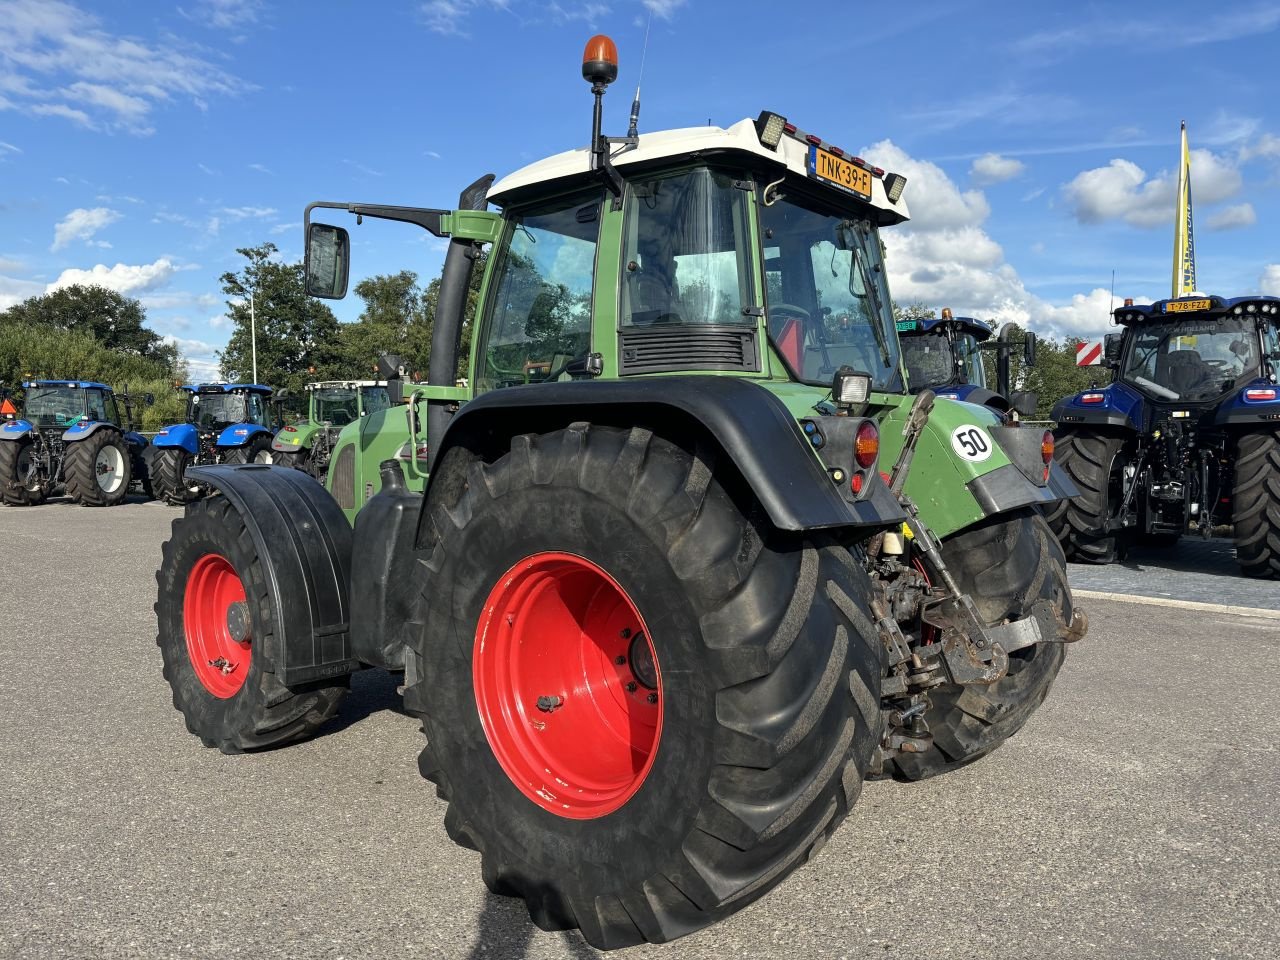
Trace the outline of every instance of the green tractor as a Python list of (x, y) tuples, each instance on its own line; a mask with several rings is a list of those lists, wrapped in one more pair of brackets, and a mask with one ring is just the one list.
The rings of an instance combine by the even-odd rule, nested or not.
[(308, 398), (308, 414), (306, 418), (286, 425), (276, 433), (271, 445), (275, 464), (302, 469), (323, 481), (327, 475), (331, 457), (343, 428), (352, 424), (360, 424), (366, 416), (387, 409), (390, 405), (386, 381), (370, 380), (340, 380), (308, 383), (305, 388)]
[[(313, 296), (342, 297), (348, 284), (350, 240), (346, 229), (310, 219), (321, 208), (415, 224), (448, 241), (426, 383), (402, 405), (410, 431), (427, 424), (423, 492), (406, 489), (404, 464), (389, 456), (352, 526), (343, 499), (300, 471), (241, 466), (195, 467), (201, 481), (221, 494), (190, 505), (163, 549), (156, 609), (164, 671), (190, 732), (224, 753), (275, 746), (310, 735), (335, 715), (353, 672), (369, 666), (404, 672), (404, 708), (422, 718), (427, 740), (418, 764), (448, 806), (444, 824), (454, 841), (477, 850), (489, 889), (523, 899), (542, 929), (578, 928), (598, 948), (667, 941), (705, 927), (756, 901), (817, 853), (857, 800), (866, 777), (925, 778), (982, 757), (1020, 729), (1045, 696), (1085, 618), (1073, 605), (1060, 549), (1039, 511), (1074, 491), (1053, 467), (1051, 435), (1009, 424), (989, 408), (907, 395), (878, 231), (907, 219), (902, 176), (882, 170), (769, 112), (737, 124), (606, 138), (600, 134), (601, 96), (618, 71), (612, 42), (594, 37), (582, 64), (596, 100), (591, 145), (470, 186), (453, 210), (318, 202), (306, 208), (306, 283)], [(469, 278), (488, 245), (465, 387), (455, 383)], [(857, 317), (858, 336), (837, 344), (824, 329), (833, 314)]]

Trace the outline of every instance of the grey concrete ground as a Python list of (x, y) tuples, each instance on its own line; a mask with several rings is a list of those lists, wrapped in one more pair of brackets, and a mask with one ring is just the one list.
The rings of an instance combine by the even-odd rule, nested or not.
[[(161, 677), (151, 612), (154, 568), (173, 510), (147, 503), (100, 511), (55, 504), (35, 509), (0, 508), (0, 544), (5, 584), (0, 617), (0, 957), (582, 958), (596, 955), (574, 935), (544, 934), (529, 925), (520, 904), (487, 895), (478, 875), (478, 856), (446, 839), (442, 806), (413, 764), (422, 737), (415, 722), (397, 711), (393, 680), (383, 674), (361, 674), (334, 728), (310, 742), (260, 756), (224, 757), (188, 736)], [(1090, 603), (1093, 633), (1071, 653), (1059, 682), (1024, 733), (988, 759), (948, 776), (916, 785), (870, 783), (854, 813), (819, 856), (762, 902), (709, 931), (664, 947), (636, 948), (622, 956), (677, 958), (1144, 958), (1277, 957), (1280, 940), (1280, 771), (1274, 679), (1280, 672), (1280, 625), (1275, 621), (1101, 601)]]
[(1110, 565), (1070, 564), (1069, 575), (1073, 587), (1095, 591), (1273, 610), (1280, 609), (1280, 582), (1248, 578), (1241, 575), (1232, 540), (1219, 538), (1204, 540), (1197, 536), (1185, 536), (1170, 548), (1133, 547), (1123, 562)]

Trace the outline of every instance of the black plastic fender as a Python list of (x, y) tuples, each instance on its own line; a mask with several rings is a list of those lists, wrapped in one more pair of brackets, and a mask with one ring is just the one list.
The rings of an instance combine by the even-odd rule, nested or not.
[(352, 531), (341, 509), (323, 485), (302, 471), (262, 464), (212, 465), (187, 468), (187, 476), (213, 488), (242, 514), (266, 573), (271, 600), (278, 612), (278, 648), (273, 658), (286, 686), (347, 674), (362, 667), (353, 655), (350, 636), (349, 587), (351, 579)]
[(775, 395), (744, 378), (707, 376), (671, 376), (629, 380), (556, 382), (492, 390), (469, 402), (455, 414), (432, 457), (438, 465), (452, 447), (499, 452), (512, 436), (531, 432), (544, 433), (578, 420), (621, 427), (640, 422), (659, 430), (665, 421), (675, 426), (700, 426), (717, 442), (747, 482), (776, 528), (797, 531), (844, 527), (890, 527), (901, 521), (903, 515), (891, 497), (867, 495), (857, 502), (846, 502), (815, 455), (795, 418)]

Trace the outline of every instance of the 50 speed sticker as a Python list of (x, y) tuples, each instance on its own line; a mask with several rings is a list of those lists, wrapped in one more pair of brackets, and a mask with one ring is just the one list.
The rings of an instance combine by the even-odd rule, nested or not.
[(956, 454), (965, 460), (971, 462), (983, 462), (991, 456), (993, 445), (990, 435), (980, 427), (975, 425), (966, 424), (958, 427), (951, 434), (951, 444)]

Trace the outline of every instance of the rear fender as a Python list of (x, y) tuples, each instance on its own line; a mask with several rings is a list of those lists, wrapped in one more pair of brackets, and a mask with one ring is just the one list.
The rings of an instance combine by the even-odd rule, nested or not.
[[(667, 424), (680, 431), (699, 430), (719, 446), (747, 482), (774, 525), (782, 530), (799, 531), (834, 528), (863, 528), (869, 532), (898, 525), (904, 516), (891, 496), (875, 496), (881, 481), (873, 475), (871, 488), (859, 501), (847, 501), (819, 460), (794, 417), (774, 394), (740, 377), (674, 376), (639, 380), (555, 383), (513, 387), (491, 391), (467, 403), (453, 418), (432, 457), (433, 463), (445, 465), (445, 455), (458, 446), (489, 459), (505, 453), (511, 437), (526, 433), (546, 433), (578, 421), (624, 427), (639, 423), (660, 429)], [(427, 487), (436, 481), (438, 471), (433, 471)]]
[[(1061, 400), (1053, 407), (1050, 418), (1061, 426), (1081, 425), (1139, 431), (1146, 412), (1143, 396), (1119, 382), (1099, 389), (1085, 391)], [(1099, 395), (1103, 398), (1099, 401), (1084, 403), (1084, 396), (1095, 397)]]
[(247, 444), (257, 436), (263, 434), (270, 435), (272, 431), (260, 425), (248, 423), (241, 423), (229, 426), (222, 430), (216, 442), (216, 446), (220, 448), (238, 448)]
[(63, 442), (69, 443), (84, 440), (103, 429), (119, 432), (119, 428), (111, 423), (99, 421), (77, 421), (77, 422), (62, 433)]
[(134, 431), (124, 432), (124, 438), (132, 453), (136, 454), (140, 454), (144, 452), (148, 446), (148, 440), (142, 435)]
[(266, 587), (277, 615), (274, 657), (281, 681), (287, 686), (348, 674), (362, 666), (353, 655), (350, 632), (349, 591), (352, 550), (352, 531), (336, 502), (323, 486), (302, 471), (278, 469), (264, 464), (189, 467), (185, 476), (213, 488), (233, 505), (245, 521), (266, 575)]
[(309, 449), (312, 445), (315, 434), (322, 428), (318, 424), (307, 421), (299, 423), (287, 425), (275, 434), (272, 441), (272, 450), (288, 453), (295, 453), (305, 448)]
[(162, 428), (152, 441), (152, 446), (157, 449), (181, 448), (194, 456), (198, 454), (199, 440), (198, 432), (195, 426), (191, 424), (179, 424)]
[(35, 428), (33, 423), (24, 419), (7, 420), (0, 429), (0, 440), (6, 440), (15, 441), (32, 435)]
[[(1268, 380), (1260, 378), (1241, 388), (1219, 405), (1214, 418), (1215, 425), (1234, 428), (1280, 429), (1280, 387)], [(1254, 398), (1250, 398), (1249, 392), (1255, 394)]]

